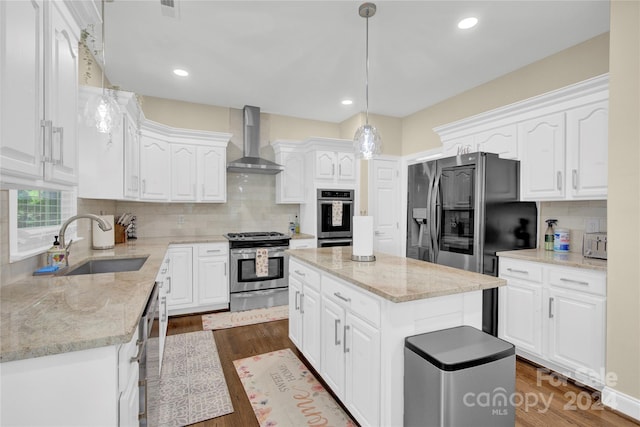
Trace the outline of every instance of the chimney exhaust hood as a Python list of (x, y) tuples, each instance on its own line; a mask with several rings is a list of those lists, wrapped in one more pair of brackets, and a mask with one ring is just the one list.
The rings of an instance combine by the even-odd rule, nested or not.
[(267, 174), (277, 174), (284, 170), (284, 167), (273, 162), (260, 157), (259, 151), (260, 143), (259, 139), (260, 135), (260, 108), (252, 106), (244, 106), (243, 111), (243, 121), (244, 157), (227, 163), (227, 172), (244, 173)]

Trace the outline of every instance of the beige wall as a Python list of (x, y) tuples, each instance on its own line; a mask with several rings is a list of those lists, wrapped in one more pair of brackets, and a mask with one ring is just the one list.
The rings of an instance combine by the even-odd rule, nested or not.
[(556, 89), (608, 72), (609, 35), (606, 33), (527, 66), (430, 107), (409, 116), (403, 120), (402, 138), (402, 154), (406, 155), (440, 147), (442, 142), (432, 128), (445, 124)]
[(147, 96), (143, 96), (142, 101), (142, 109), (147, 119), (173, 127), (210, 131), (228, 132), (229, 120), (229, 108), (172, 100)]
[(617, 384), (612, 384), (612, 388), (640, 400), (640, 262), (640, 167), (640, 48), (640, 2), (613, 0), (611, 6), (610, 91), (609, 140), (609, 163), (608, 234), (609, 250), (607, 294), (607, 371), (618, 375)]
[(268, 140), (272, 141), (281, 139), (286, 140), (303, 140), (313, 136), (332, 138), (340, 138), (340, 132), (339, 125), (335, 123), (326, 122), (314, 120), (303, 119), (273, 114), (269, 114), (271, 124), (271, 128)]

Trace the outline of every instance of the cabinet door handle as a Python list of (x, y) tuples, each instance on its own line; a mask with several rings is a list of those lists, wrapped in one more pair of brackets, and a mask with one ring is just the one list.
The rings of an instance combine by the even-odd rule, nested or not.
[(339, 292), (335, 292), (334, 295), (335, 296), (340, 299), (346, 302), (350, 302), (351, 300), (352, 299), (342, 296)]
[(161, 299), (162, 313), (161, 321), (163, 321), (163, 322), (167, 320), (166, 304), (166, 300), (167, 300), (166, 296), (163, 296)]
[(145, 194), (146, 192), (146, 179), (142, 179), (142, 193)]
[(225, 260), (223, 267), (224, 269), (224, 276), (227, 277), (227, 264)]
[(335, 174), (335, 164), (332, 164), (332, 176), (336, 175)]
[(344, 326), (343, 335), (343, 342), (344, 346), (343, 349), (344, 353), (348, 353), (350, 350), (347, 346), (347, 332), (350, 328), (349, 324)]
[(59, 134), (59, 152), (60, 150), (59, 158), (55, 161), (53, 154), (53, 140), (51, 140), (51, 160), (54, 165), (64, 165), (64, 129), (61, 127), (52, 127), (52, 132)]
[(335, 342), (335, 346), (337, 346), (341, 345), (341, 343), (338, 337), (338, 332), (340, 321), (340, 319), (335, 319), (334, 329), (335, 335), (334, 333), (335, 337), (334, 342)]
[(300, 310), (300, 306), (299, 299), (300, 292), (298, 291), (296, 291), (295, 294), (295, 310), (298, 311)]
[(578, 181), (577, 171), (578, 170), (574, 169), (572, 171), (572, 183), (573, 189), (577, 189), (577, 179)]
[(171, 293), (172, 281), (170, 276), (168, 277), (167, 278), (168, 284), (169, 284), (167, 293)]
[(339, 176), (342, 177), (342, 172), (341, 163), (339, 166)]
[(303, 272), (299, 270), (295, 270), (294, 272), (298, 275), (304, 277), (307, 275)]
[(562, 173), (563, 172), (559, 171), (557, 173), (557, 188), (558, 190), (562, 190)]
[(142, 348), (145, 344), (145, 340), (142, 340), (138, 339), (136, 343), (137, 348), (138, 346), (138, 351), (136, 356), (130, 358), (130, 363), (139, 363), (141, 359), (143, 350), (143, 348)]
[(588, 282), (576, 280), (563, 278), (560, 278), (560, 281), (564, 282), (577, 284), (585, 286), (588, 286), (589, 284)]
[(528, 276), (529, 272), (528, 271), (515, 269), (509, 268), (507, 268), (507, 271), (514, 273), (527, 274)]
[(554, 317), (553, 310), (553, 306), (554, 298), (552, 297), (549, 298), (548, 309), (548, 316), (549, 318), (553, 318)]
[(41, 127), (44, 128), (43, 139), (43, 155), (42, 162), (47, 163), (51, 162), (52, 148), (53, 131), (52, 126), (52, 122), (49, 120), (41, 120)]
[(221, 249), (211, 249), (209, 250), (205, 251), (208, 253), (217, 253), (221, 252)]

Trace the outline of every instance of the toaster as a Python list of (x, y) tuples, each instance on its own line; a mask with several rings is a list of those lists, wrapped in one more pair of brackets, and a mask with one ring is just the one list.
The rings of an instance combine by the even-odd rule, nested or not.
[(585, 233), (583, 239), (583, 256), (585, 257), (603, 259), (607, 260), (607, 233), (601, 232), (595, 232), (593, 233)]

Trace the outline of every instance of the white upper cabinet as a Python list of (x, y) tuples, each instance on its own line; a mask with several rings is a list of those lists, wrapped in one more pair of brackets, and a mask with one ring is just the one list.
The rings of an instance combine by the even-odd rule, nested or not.
[(223, 146), (208, 147), (202, 146), (198, 147), (198, 185), (200, 189), (199, 200), (205, 202), (226, 202), (226, 179), (227, 175), (226, 168), (226, 141)]
[[(131, 119), (128, 110), (135, 101), (134, 94), (129, 92), (117, 92), (117, 98), (120, 108), (127, 112), (120, 115), (118, 119), (118, 125), (111, 134), (99, 133), (95, 127), (79, 119), (78, 126), (78, 138), (83, 143), (78, 146), (79, 165), (78, 196), (82, 198), (109, 199), (119, 200), (123, 198), (123, 188), (125, 197), (138, 199), (139, 141), (137, 123)], [(102, 88), (80, 86), (79, 95), (79, 114), (83, 113), (84, 107), (91, 98), (102, 95)], [(130, 177), (135, 173), (135, 183)]]
[(23, 2), (0, 2), (0, 53), (2, 60), (0, 64), (2, 77), (0, 84), (2, 96), (0, 107), (1, 169), (3, 181), (8, 184), (46, 188), (67, 188), (77, 183), (77, 136), (76, 125), (78, 82), (78, 43), (80, 30), (64, 4), (60, 2), (27, 1)]
[(565, 192), (565, 140), (564, 113), (557, 113), (527, 121), (519, 124), (519, 132), (523, 149), (523, 154), (521, 164), (521, 176), (522, 200), (559, 199), (564, 198)]
[(342, 183), (351, 183), (355, 182), (355, 155), (353, 152), (335, 151), (329, 151), (319, 150), (315, 152), (315, 179), (318, 180)]
[(608, 75), (602, 75), (544, 94), (455, 122), (434, 128), (441, 138), (444, 156), (453, 156), (475, 151), (498, 153), (500, 157), (521, 160), (521, 199), (535, 201), (552, 200), (607, 199), (608, 133)]
[(191, 201), (196, 200), (197, 196), (196, 190), (197, 182), (197, 173), (196, 169), (197, 155), (197, 147), (188, 145), (174, 144), (171, 147), (171, 199), (178, 201)]
[(606, 198), (608, 185), (608, 151), (607, 147), (608, 135), (608, 101), (605, 100), (567, 111), (566, 120), (567, 150), (567, 173), (570, 180), (569, 190), (573, 198)]
[(169, 143), (154, 136), (146, 135), (143, 133), (141, 138), (140, 155), (141, 190), (140, 199), (145, 200), (168, 201), (170, 197), (171, 181), (171, 156)]
[(305, 203), (305, 152), (302, 143), (294, 141), (274, 141), (272, 145), (274, 149), (275, 157), (275, 162), (283, 166), (284, 170), (276, 175), (276, 203), (286, 204), (287, 203)]

